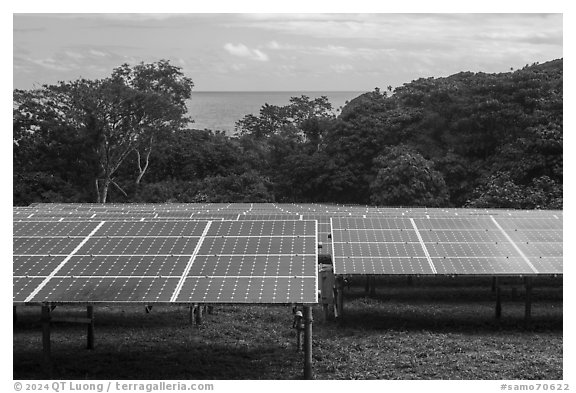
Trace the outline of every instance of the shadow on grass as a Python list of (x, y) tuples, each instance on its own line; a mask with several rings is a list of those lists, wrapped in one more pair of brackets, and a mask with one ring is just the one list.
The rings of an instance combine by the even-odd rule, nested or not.
[(344, 334), (356, 331), (370, 330), (383, 331), (389, 330), (404, 331), (430, 331), (436, 333), (475, 333), (508, 332), (512, 334), (548, 331), (561, 332), (563, 328), (563, 320), (561, 312), (552, 314), (547, 311), (545, 315), (532, 316), (530, 324), (527, 328), (522, 313), (516, 310), (507, 315), (505, 311), (499, 321), (486, 308), (480, 310), (469, 307), (465, 310), (456, 310), (452, 308), (445, 310), (438, 310), (438, 306), (431, 304), (427, 311), (421, 309), (427, 305), (422, 305), (411, 307), (404, 306), (400, 309), (396, 306), (391, 306), (387, 309), (380, 308), (376, 313), (365, 309), (355, 309), (349, 306), (345, 310), (345, 316), (343, 320), (330, 323), (336, 330), (341, 329)]
[(76, 345), (65, 345), (61, 343), (52, 351), (51, 371), (47, 371), (42, 362), (41, 348), (34, 350), (22, 350), (14, 354), (13, 379), (148, 379), (153, 380), (220, 379), (298, 379), (303, 376), (297, 373), (302, 363), (301, 357), (295, 351), (279, 346), (216, 345), (203, 343), (185, 344), (178, 346), (173, 344), (142, 348), (136, 343), (121, 349), (100, 345), (93, 351), (82, 350)]

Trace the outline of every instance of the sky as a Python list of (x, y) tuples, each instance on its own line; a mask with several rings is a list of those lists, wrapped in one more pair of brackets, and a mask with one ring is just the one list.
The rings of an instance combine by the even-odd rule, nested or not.
[(537, 62), (544, 62), (563, 57), (563, 14), (445, 13), (422, 14), (380, 13), (178, 13), (174, 14), (88, 13), (77, 14), (49, 13), (40, 14), (14, 13), (13, 18), (13, 88), (25, 89), (81, 78), (95, 79), (109, 76), (114, 68), (126, 63), (133, 65), (166, 59), (181, 69), (195, 84), (194, 91), (369, 91), (375, 88), (396, 87), (421, 77), (443, 77), (462, 71), (504, 72)]

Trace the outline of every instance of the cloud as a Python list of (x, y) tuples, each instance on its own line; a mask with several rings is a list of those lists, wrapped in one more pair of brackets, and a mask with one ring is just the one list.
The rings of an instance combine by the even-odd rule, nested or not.
[(284, 43), (280, 43), (276, 41), (271, 41), (266, 44), (266, 47), (272, 50), (299, 53), (307, 55), (314, 55), (338, 57), (357, 59), (373, 59), (396, 55), (397, 49), (393, 48), (350, 47), (332, 44), (319, 46), (301, 45), (297, 45)]
[(332, 64), (334, 65), (330, 65), (330, 67), (334, 72), (339, 73), (345, 73), (350, 72), (354, 70), (354, 68), (352, 65), (348, 64)]
[(240, 57), (247, 58), (252, 60), (265, 62), (270, 60), (269, 59), (268, 55), (258, 49), (250, 49), (245, 45), (241, 43), (236, 45), (231, 43), (227, 43), (223, 46), (225, 50), (232, 55)]

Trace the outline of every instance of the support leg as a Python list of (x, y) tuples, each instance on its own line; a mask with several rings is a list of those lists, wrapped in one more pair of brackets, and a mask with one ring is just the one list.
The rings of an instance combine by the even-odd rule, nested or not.
[(189, 307), (189, 321), (190, 325), (193, 325), (194, 323), (194, 305), (190, 304)]
[(87, 349), (89, 350), (93, 350), (94, 348), (94, 312), (93, 305), (88, 305), (87, 308), (87, 318), (90, 320), (87, 326)]
[(338, 314), (337, 316), (341, 321), (344, 315), (343, 304), (343, 298), (344, 280), (342, 276), (338, 277), (336, 281), (337, 289), (337, 296), (336, 309)]
[(152, 311), (152, 307), (154, 306), (151, 305), (146, 305), (145, 308), (145, 313), (147, 314), (151, 312)]
[(325, 304), (322, 304), (323, 316), (325, 322), (329, 320), (329, 305), (327, 303), (323, 303)]
[(368, 276), (366, 276), (365, 289), (365, 295), (367, 296), (369, 294), (370, 290), (370, 277)]
[(532, 286), (532, 278), (530, 277), (525, 277), (525, 291), (526, 289), (525, 296), (525, 326), (527, 329), (530, 328), (531, 320), (531, 308)]
[(203, 320), (203, 306), (201, 305), (197, 305), (196, 308), (196, 325), (201, 325)]
[(313, 323), (312, 310), (310, 306), (304, 306), (304, 379), (308, 380), (313, 379), (312, 356), (312, 325)]
[(497, 279), (496, 277), (492, 277), (491, 293), (492, 292), (494, 293), (496, 290), (496, 283)]
[(43, 354), (44, 366), (47, 373), (49, 376), (51, 373), (51, 356), (50, 324), (50, 306), (43, 304), (41, 312), (42, 332)]
[(494, 282), (496, 294), (496, 299), (495, 316), (498, 321), (501, 317), (502, 308), (501, 303), (501, 289), (499, 283), (498, 277), (494, 277)]
[(375, 296), (376, 292), (376, 288), (375, 281), (376, 283), (376, 278), (375, 276), (371, 276), (370, 279), (370, 295), (371, 297)]
[(296, 351), (299, 352), (301, 351), (302, 345), (301, 343), (302, 331), (298, 326), (296, 329), (296, 334), (297, 338), (296, 343)]

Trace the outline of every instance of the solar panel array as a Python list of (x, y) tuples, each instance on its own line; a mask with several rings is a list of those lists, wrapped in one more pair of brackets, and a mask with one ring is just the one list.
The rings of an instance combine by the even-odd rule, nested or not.
[(534, 218), (489, 215), (471, 217), (427, 217), (405, 218), (398, 217), (376, 218), (332, 218), (333, 253), (334, 273), (340, 275), (369, 274), (396, 275), (515, 275), (562, 274), (562, 220), (558, 217), (539, 216)]
[(14, 222), (13, 251), (13, 302), (91, 302), (198, 303), (316, 303), (317, 274), (316, 221), (158, 221), (104, 221), (96, 222), (28, 221)]
[(321, 253), (331, 253), (336, 275), (370, 274), (411, 275), (501, 275), (562, 274), (562, 211), (529, 211), (485, 209), (382, 208), (313, 204), (217, 204), (37, 204), (13, 209), (14, 231), (14, 253), (13, 262), (14, 302), (143, 302), (316, 303), (318, 243), (322, 243)]

